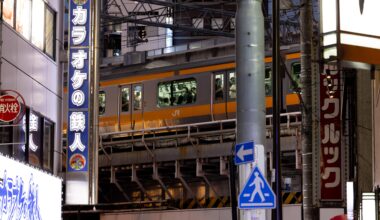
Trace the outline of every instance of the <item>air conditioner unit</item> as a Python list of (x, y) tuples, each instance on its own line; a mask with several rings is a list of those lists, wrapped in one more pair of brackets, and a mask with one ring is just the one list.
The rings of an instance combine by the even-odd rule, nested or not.
[(125, 54), (124, 55), (124, 65), (129, 65), (145, 63), (146, 59), (146, 52), (144, 51), (140, 51), (142, 52), (129, 52)]

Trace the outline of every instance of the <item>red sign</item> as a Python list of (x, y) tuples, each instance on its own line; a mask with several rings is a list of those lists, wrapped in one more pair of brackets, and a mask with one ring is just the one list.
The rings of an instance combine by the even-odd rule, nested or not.
[(321, 142), (320, 149), (321, 160), (320, 169), (320, 178), (321, 200), (342, 200), (342, 155), (341, 139), (342, 135), (341, 118), (341, 85), (340, 72), (336, 70), (328, 70), (324, 73), (320, 74), (320, 132), (321, 130), (320, 138)]
[(11, 95), (2, 95), (4, 96), (0, 96), (0, 121), (6, 122), (10, 122), (16, 119), (19, 114), (20, 114), (21, 108), (20, 103), (17, 99), (17, 98)]

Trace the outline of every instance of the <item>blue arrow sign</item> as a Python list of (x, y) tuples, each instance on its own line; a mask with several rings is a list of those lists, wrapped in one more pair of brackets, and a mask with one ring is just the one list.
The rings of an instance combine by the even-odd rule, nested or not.
[(266, 179), (260, 170), (256, 165), (251, 174), (239, 196), (239, 200), (238, 207), (241, 209), (272, 209), (276, 208), (276, 197)]
[(242, 143), (235, 146), (235, 165), (252, 162), (254, 161), (254, 142), (252, 141), (250, 142)]

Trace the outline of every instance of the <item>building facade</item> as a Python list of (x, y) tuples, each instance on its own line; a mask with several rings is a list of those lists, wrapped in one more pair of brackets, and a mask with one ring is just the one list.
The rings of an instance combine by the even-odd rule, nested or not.
[[(13, 184), (14, 189), (19, 189), (20, 199), (19, 203), (25, 202), (29, 204), (33, 201), (39, 204), (38, 210), (29, 210), (29, 215), (34, 215), (46, 219), (60, 219), (61, 215), (60, 211), (62, 184), (60, 179), (55, 176), (60, 175), (62, 151), (61, 142), (62, 68), (60, 60), (60, 50), (62, 46), (62, 11), (63, 0), (4, 0), (3, 5), (1, 31), (0, 35), (2, 44), (0, 50), (1, 56), (0, 88), (2, 96), (9, 95), (14, 96), (19, 102), (13, 110), (17, 109), (21, 113), (12, 121), (0, 121), (1, 145), (0, 152), (2, 156), (10, 157), (10, 163), (0, 165), (0, 176), (9, 184), (2, 184), (5, 190)], [(7, 105), (2, 105), (1, 114), (11, 111)], [(22, 210), (18, 210), (22, 219), (29, 219), (25, 214), (21, 216)], [(12, 211), (3, 212), (1, 216), (10, 215)]]

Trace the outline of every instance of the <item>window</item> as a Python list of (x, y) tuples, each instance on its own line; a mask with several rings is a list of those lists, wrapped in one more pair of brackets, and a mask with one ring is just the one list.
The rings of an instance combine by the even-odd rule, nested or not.
[(271, 82), (272, 78), (271, 79), (272, 75), (272, 71), (270, 67), (266, 67), (268, 68), (265, 68), (265, 95), (267, 96), (271, 96), (272, 94), (272, 80)]
[(203, 18), (192, 18), (192, 23), (193, 27), (198, 28), (204, 28), (204, 22)]
[(298, 62), (294, 62), (296, 63), (292, 63), (291, 68), (291, 73), (292, 81), (290, 83), (290, 92), (294, 92), (295, 93), (300, 90), (301, 86), (300, 78), (301, 70), (301, 64)]
[(21, 161), (26, 161), (26, 153), (25, 153), (27, 137), (26, 127), (27, 125), (26, 120), (27, 118), (26, 113), (22, 118), (20, 122), (18, 124), (20, 125), (13, 128), (13, 142), (18, 143), (13, 145), (13, 157)]
[(12, 143), (12, 135), (11, 131), (8, 126), (7, 128), (6, 126), (10, 124), (4, 122), (0, 122), (0, 142), (2, 145), (0, 148), (0, 153), (4, 155), (12, 156), (12, 145), (8, 143)]
[(99, 94), (99, 115), (103, 115), (105, 113), (106, 107), (106, 95), (104, 91), (100, 91)]
[(11, 26), (13, 27), (14, 25), (14, 0), (4, 0), (3, 5), (3, 20)]
[(235, 18), (231, 18), (230, 24), (230, 28), (231, 30), (235, 30), (236, 26), (236, 19)]
[(122, 101), (121, 99), (122, 104), (121, 108), (122, 112), (128, 112), (129, 110), (130, 94), (129, 87), (124, 87), (126, 88), (122, 88), (121, 93), (121, 97)]
[(195, 103), (196, 99), (197, 91), (197, 84), (195, 78), (190, 78), (192, 79), (187, 79), (174, 81), (164, 82), (158, 84), (158, 107), (174, 106)]
[(228, 90), (229, 98), (232, 99), (236, 99), (236, 76), (235, 72), (230, 72), (228, 73), (229, 85)]
[(44, 126), (43, 145), (43, 168), (46, 170), (53, 171), (53, 162), (54, 142), (54, 123), (46, 119), (44, 119)]
[(44, 27), (45, 5), (43, 1), (44, 0), (33, 0), (32, 5), (32, 43), (36, 46), (42, 50), (44, 49)]
[(215, 101), (223, 101), (224, 99), (224, 74), (216, 74), (215, 77), (215, 83), (214, 87), (215, 93), (214, 92)]
[(54, 45), (55, 35), (54, 37), (55, 32), (54, 27), (55, 29), (55, 15), (52, 9), (51, 9), (47, 6), (46, 5), (45, 12), (45, 53), (50, 56), (50, 57), (55, 58), (55, 49)]
[(5, 145), (0, 148), (0, 152), (4, 154), (37, 167), (44, 169), (51, 172), (53, 171), (53, 166), (54, 140), (55, 124), (38, 113), (26, 108), (25, 115), (18, 121), (14, 124), (6, 123), (0, 123), (0, 125), (9, 125), (0, 127), (0, 142)]
[(17, 8), (16, 15), (16, 31), (18, 32), (28, 40), (30, 40), (31, 34), (31, 7), (32, 5), (31, 0), (18, 0), (17, 3), (16, 10)]
[[(53, 59), (55, 59), (55, 35), (56, 13), (42, 0), (4, 0), (4, 11), (3, 16), (4, 20), (10, 25), (27, 40), (28, 40), (37, 47)], [(16, 16), (13, 14), (16, 13)]]
[(221, 18), (212, 18), (211, 21), (211, 29), (215, 30), (219, 30), (223, 29), (223, 19)]
[(142, 86), (140, 85), (136, 85), (134, 86), (133, 87), (133, 110), (141, 110), (142, 108)]

